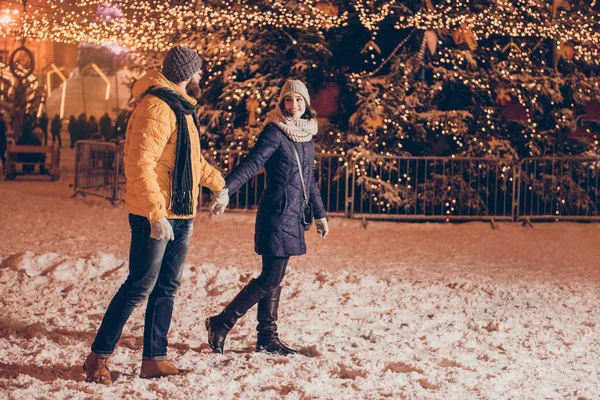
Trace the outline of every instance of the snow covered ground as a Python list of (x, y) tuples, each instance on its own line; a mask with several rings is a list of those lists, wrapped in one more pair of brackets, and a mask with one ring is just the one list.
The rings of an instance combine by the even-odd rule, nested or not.
[(600, 224), (551, 223), (534, 225), (535, 229), (507, 223), (493, 231), (488, 223), (430, 224), (369, 223), (366, 230), (359, 221), (332, 219), (330, 236), (322, 241), (312, 231), (308, 238), (309, 255), (292, 259), (284, 285), (279, 327), (284, 341), (302, 349), (302, 355), (279, 357), (254, 353), (255, 309), (242, 319), (227, 339), (225, 355), (212, 355), (207, 348), (203, 318), (219, 311), (260, 268), (260, 259), (252, 252), (253, 215), (233, 212), (216, 218), (198, 215), (180, 295), (177, 299), (170, 336), (170, 354), (179, 366), (196, 369), (193, 375), (157, 380), (139, 379), (144, 306), (134, 311), (111, 363), (115, 382), (110, 388), (85, 383), (81, 365), (108, 303), (127, 273), (129, 235), (125, 212), (91, 199), (71, 199), (73, 150), (67, 149), (62, 153), (63, 171), (60, 182), (26, 181), (0, 182), (0, 398), (18, 399), (99, 398), (194, 399), (199, 398), (326, 399), (393, 398), (420, 399), (600, 399), (600, 255)]

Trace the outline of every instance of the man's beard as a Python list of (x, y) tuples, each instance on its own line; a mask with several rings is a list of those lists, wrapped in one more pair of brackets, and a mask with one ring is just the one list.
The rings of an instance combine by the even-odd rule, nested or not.
[(187, 84), (186, 89), (186, 93), (191, 97), (197, 99), (199, 99), (201, 95), (201, 90), (199, 84), (199, 82), (192, 80)]

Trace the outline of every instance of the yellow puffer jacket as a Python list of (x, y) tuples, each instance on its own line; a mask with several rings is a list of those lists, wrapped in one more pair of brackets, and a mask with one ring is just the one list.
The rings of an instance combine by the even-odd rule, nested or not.
[[(130, 213), (146, 217), (151, 222), (155, 222), (164, 217), (171, 219), (190, 218), (194, 216), (178, 216), (171, 213), (170, 208), (172, 177), (175, 164), (177, 139), (176, 115), (165, 102), (152, 95), (141, 97), (151, 86), (165, 86), (177, 91), (191, 103), (196, 104), (195, 100), (156, 70), (145, 75), (133, 86), (132, 95), (140, 101), (132, 113), (127, 127), (124, 154), (124, 162), (126, 181), (125, 209)], [(194, 214), (198, 204), (199, 185), (205, 186), (214, 191), (224, 190), (225, 182), (219, 171), (207, 163), (201, 153), (199, 135), (191, 115), (186, 115), (190, 135), (193, 181)]]

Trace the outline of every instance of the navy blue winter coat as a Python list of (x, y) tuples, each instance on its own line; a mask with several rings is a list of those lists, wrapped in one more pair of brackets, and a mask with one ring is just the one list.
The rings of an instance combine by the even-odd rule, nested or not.
[(313, 207), (315, 219), (325, 218), (326, 213), (313, 172), (314, 156), (314, 140), (304, 143), (294, 143), (274, 124), (268, 124), (263, 130), (251, 151), (226, 179), (226, 183), (230, 197), (235, 193), (264, 166), (267, 177), (267, 186), (260, 200), (257, 214), (255, 232), (255, 251), (260, 255), (284, 257), (306, 254), (306, 246), (301, 218), (304, 198), (296, 157), (292, 145), (297, 148), (302, 165), (305, 184)]

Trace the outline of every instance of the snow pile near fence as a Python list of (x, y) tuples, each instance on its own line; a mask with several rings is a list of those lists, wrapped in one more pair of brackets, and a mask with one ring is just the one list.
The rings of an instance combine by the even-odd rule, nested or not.
[(127, 262), (112, 255), (99, 252), (83, 258), (29, 251), (9, 255), (0, 260), (1, 315), (0, 332), (0, 396), (18, 399), (102, 396), (109, 398), (258, 398), (262, 399), (341, 398), (425, 398), (429, 399), (506, 398), (595, 398), (600, 391), (600, 316), (598, 310), (600, 289), (595, 282), (495, 282), (475, 278), (439, 277), (432, 279), (406, 278), (392, 270), (363, 272), (340, 270), (313, 272), (299, 271), (292, 262), (284, 287), (279, 327), (283, 340), (300, 348), (302, 354), (288, 357), (270, 356), (253, 352), (255, 341), (255, 310), (251, 310), (229, 335), (225, 356), (209, 353), (202, 321), (225, 305), (253, 274), (231, 265), (186, 265), (183, 283), (176, 304), (170, 337), (170, 354), (180, 366), (195, 369), (195, 375), (144, 381), (138, 377), (142, 343), (144, 307), (139, 307), (130, 318), (111, 364), (116, 383), (110, 388), (85, 383), (81, 365), (108, 303), (127, 273)]

